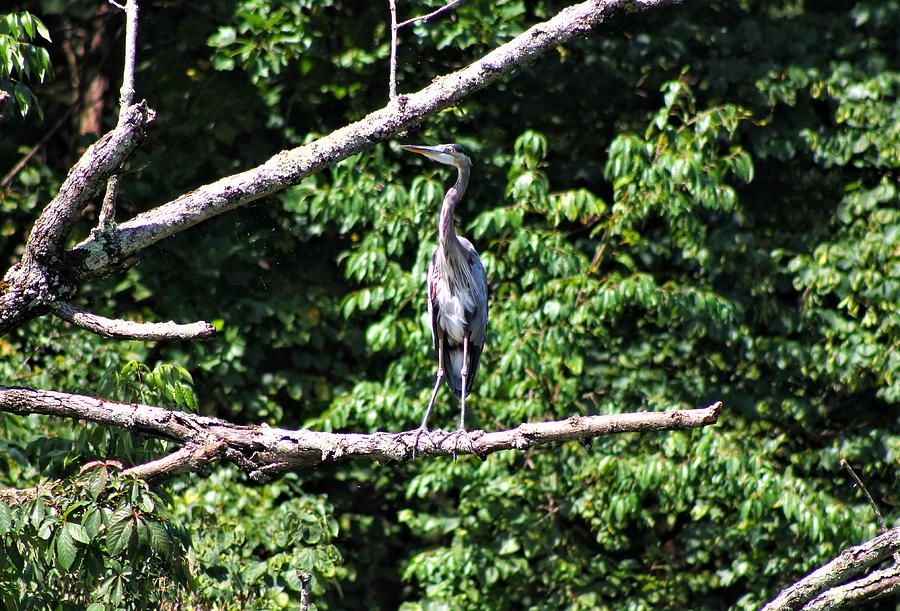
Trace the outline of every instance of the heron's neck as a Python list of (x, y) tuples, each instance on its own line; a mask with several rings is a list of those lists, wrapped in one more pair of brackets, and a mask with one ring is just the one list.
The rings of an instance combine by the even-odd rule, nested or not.
[(456, 204), (461, 200), (466, 190), (469, 178), (470, 169), (465, 165), (457, 166), (458, 172), (455, 184), (449, 189), (445, 195), (441, 209), (438, 226), (439, 232), (439, 243), (446, 257), (452, 251), (458, 248), (458, 243), (454, 226), (454, 213)]

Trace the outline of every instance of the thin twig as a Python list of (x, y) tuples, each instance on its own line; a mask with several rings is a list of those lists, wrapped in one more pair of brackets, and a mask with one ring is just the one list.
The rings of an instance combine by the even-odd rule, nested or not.
[[(124, 7), (110, 0), (112, 4), (125, 11), (126, 15), (125, 56), (122, 85), (120, 91), (120, 104), (118, 124), (120, 125), (125, 121), (126, 111), (132, 104), (135, 92), (135, 80), (137, 35), (139, 11), (137, 0), (128, 0)], [(107, 182), (107, 187), (98, 220), (98, 227), (101, 232), (109, 231), (114, 223), (115, 207), (119, 184), (119, 175), (112, 175)]]
[(389, 67), (389, 98), (392, 102), (397, 96), (397, 86), (396, 82), (397, 64), (398, 30), (402, 27), (421, 21), (426, 21), (444, 12), (451, 10), (462, 2), (462, 0), (453, 0), (446, 5), (428, 14), (415, 17), (402, 22), (398, 24), (397, 19), (396, 0), (388, 0), (391, 20), (390, 66)]
[(396, 85), (397, 57), (398, 31), (396, 5), (396, 0), (388, 0), (391, 23), (391, 31), (389, 75), (389, 98), (392, 102), (397, 96)]
[(865, 495), (873, 511), (881, 533), (886, 532), (886, 526), (883, 518), (875, 501), (861, 480), (857, 475), (853, 469), (845, 459), (841, 457), (840, 464), (849, 474), (856, 483), (859, 488)]
[(452, 9), (461, 4), (462, 0), (453, 0), (446, 5), (428, 14), (412, 18), (402, 22), (397, 25), (397, 29), (421, 21), (426, 21), (444, 12)]

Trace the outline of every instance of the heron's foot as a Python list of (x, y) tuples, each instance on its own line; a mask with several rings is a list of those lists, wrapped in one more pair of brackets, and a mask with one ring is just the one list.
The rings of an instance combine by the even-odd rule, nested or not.
[(414, 442), (412, 452), (412, 460), (415, 460), (416, 456), (417, 449), (420, 438), (423, 434), (428, 438), (432, 445), (437, 445), (435, 441), (427, 427), (423, 425), (416, 430)]
[(453, 460), (456, 461), (460, 438), (464, 437), (468, 446), (468, 450), (473, 453), (478, 454), (473, 443), (472, 439), (467, 431), (461, 427), (457, 431), (454, 435)]

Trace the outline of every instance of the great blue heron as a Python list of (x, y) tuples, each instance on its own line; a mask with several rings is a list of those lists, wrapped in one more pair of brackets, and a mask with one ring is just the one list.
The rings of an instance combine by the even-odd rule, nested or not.
[(460, 402), (459, 428), (454, 447), (454, 458), (460, 435), (465, 433), (465, 400), (473, 387), (486, 334), (488, 315), (488, 293), (484, 267), (475, 249), (467, 239), (456, 235), (454, 227), (454, 209), (466, 191), (472, 162), (459, 145), (446, 144), (435, 146), (400, 146), (404, 150), (421, 154), (436, 162), (455, 167), (458, 172), (457, 179), (444, 196), (438, 223), (438, 245), (432, 257), (427, 276), (427, 308), (430, 316), (432, 336), (437, 356), (438, 366), (434, 388), (421, 425), (417, 431), (413, 451), (414, 456), (420, 436), (427, 433), (427, 424), (442, 378)]

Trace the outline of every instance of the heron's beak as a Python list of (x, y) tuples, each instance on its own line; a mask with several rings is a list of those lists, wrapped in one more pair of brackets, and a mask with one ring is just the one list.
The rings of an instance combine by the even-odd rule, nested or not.
[(400, 145), (400, 148), (407, 151), (417, 153), (433, 158), (434, 158), (441, 153), (434, 147), (424, 146), (418, 145)]
[(420, 145), (400, 145), (400, 148), (407, 151), (420, 154), (440, 163), (448, 165), (454, 165), (454, 160), (452, 156), (439, 150), (437, 147), (424, 146)]

